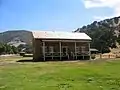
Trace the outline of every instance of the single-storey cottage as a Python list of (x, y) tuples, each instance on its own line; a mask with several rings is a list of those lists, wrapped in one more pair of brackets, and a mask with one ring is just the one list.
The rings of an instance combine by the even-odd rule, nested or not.
[(87, 34), (83, 33), (66, 32), (62, 32), (48, 31), (34, 31), (33, 33), (32, 31), (33, 37), (33, 60), (37, 61), (40, 60), (46, 61), (47, 60), (79, 60), (90, 59), (90, 45), (91, 39)]

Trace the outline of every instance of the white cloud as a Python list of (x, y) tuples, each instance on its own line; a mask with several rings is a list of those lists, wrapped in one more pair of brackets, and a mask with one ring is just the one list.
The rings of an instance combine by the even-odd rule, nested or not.
[(101, 19), (110, 18), (115, 16), (119, 16), (120, 14), (120, 0), (83, 0), (84, 4), (87, 9), (92, 8), (98, 8), (107, 7), (113, 9), (114, 11), (113, 10), (114, 13), (109, 16), (103, 16), (105, 17), (99, 16), (94, 16), (94, 19), (101, 20)]

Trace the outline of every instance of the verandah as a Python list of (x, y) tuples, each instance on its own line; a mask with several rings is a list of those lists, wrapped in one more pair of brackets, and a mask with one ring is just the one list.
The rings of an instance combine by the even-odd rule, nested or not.
[[(53, 60), (55, 58), (60, 58), (58, 59), (62, 60), (62, 58), (66, 57), (66, 59), (76, 59), (77, 61), (78, 57), (82, 57), (83, 60), (86, 56), (89, 56), (90, 58), (90, 44), (88, 41), (87, 44), (88, 49), (86, 51), (86, 46), (85, 46), (76, 45), (81, 42), (74, 42), (76, 41), (72, 42), (61, 41), (55, 42), (58, 44), (57, 47), (58, 45), (57, 50), (56, 52), (55, 49), (56, 46), (50, 45), (51, 44), (47, 45), (45, 44), (47, 43), (51, 43), (51, 41), (42, 41), (42, 47), (41, 45), (42, 48), (43, 58), (45, 62), (46, 58), (51, 58)], [(69, 43), (69, 42), (73, 44), (73, 46), (69, 45), (71, 44), (67, 45), (62, 45), (65, 43)], [(75, 48), (73, 50), (69, 50), (72, 48)]]

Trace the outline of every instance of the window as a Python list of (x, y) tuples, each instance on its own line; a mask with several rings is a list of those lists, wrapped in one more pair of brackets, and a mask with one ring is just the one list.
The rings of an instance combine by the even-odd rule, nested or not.
[(66, 48), (63, 48), (63, 53), (66, 53), (67, 49), (66, 51)]
[(79, 53), (80, 48), (78, 47), (76, 47), (76, 53)]
[(84, 53), (85, 53), (85, 49), (86, 47), (85, 46), (81, 46), (81, 52)]
[(53, 46), (50, 46), (49, 48), (49, 52), (52, 53), (54, 52), (54, 50)]
[(45, 52), (48, 53), (53, 53), (54, 51), (54, 50), (53, 46), (46, 46), (45, 48)]

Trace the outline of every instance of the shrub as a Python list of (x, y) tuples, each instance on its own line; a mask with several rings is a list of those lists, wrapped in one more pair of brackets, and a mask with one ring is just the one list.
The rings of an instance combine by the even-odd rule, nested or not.
[(120, 58), (120, 55), (116, 55), (116, 58)]
[(20, 54), (19, 52), (20, 56), (25, 56), (25, 52), (20, 52)]
[(95, 54), (92, 54), (91, 57), (91, 59), (95, 59)]

